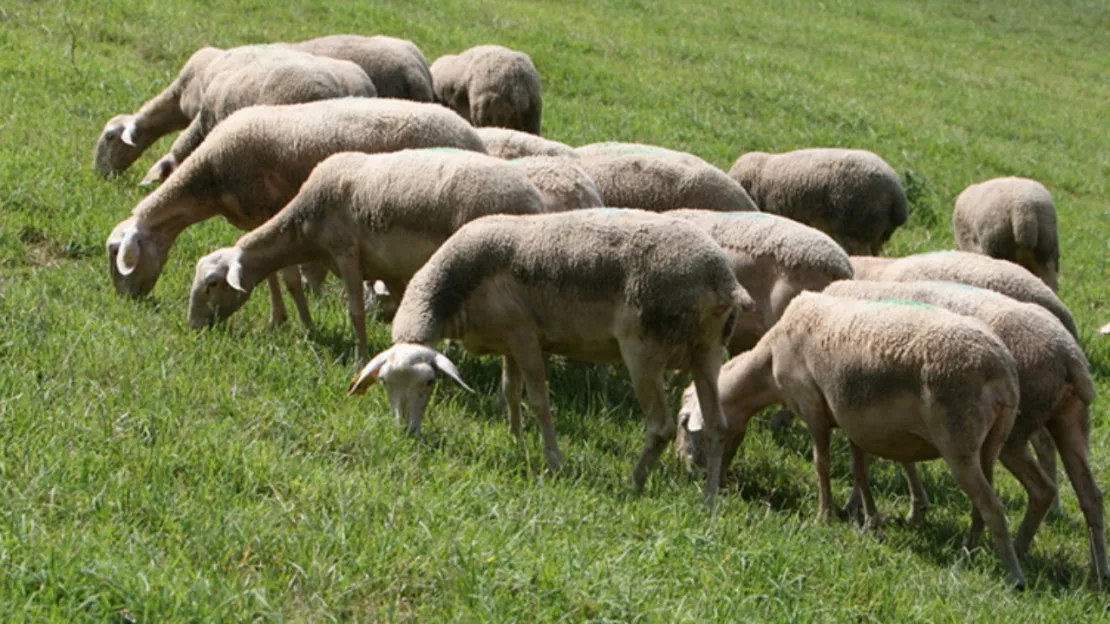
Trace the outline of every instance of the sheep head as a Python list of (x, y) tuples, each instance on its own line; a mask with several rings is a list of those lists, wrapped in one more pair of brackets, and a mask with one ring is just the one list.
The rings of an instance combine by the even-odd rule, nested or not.
[(136, 126), (134, 115), (118, 115), (107, 122), (96, 144), (93, 169), (104, 177), (124, 171), (141, 156), (146, 146), (139, 136), (139, 132)]
[(705, 460), (702, 437), (703, 423), (700, 408), (694, 386), (692, 384), (683, 392), (681, 404), (678, 414), (678, 429), (675, 441), (675, 453), (686, 465), (688, 471), (693, 472), (705, 469)]
[(133, 217), (119, 223), (110, 234), (106, 242), (110, 275), (118, 293), (122, 296), (138, 298), (147, 295), (154, 287), (168, 258), (168, 247), (163, 240), (139, 225)]
[(200, 259), (197, 263), (195, 276), (191, 291), (188, 318), (190, 329), (200, 330), (210, 326), (216, 322), (227, 318), (244, 305), (254, 285), (243, 279), (243, 269), (241, 261), (242, 251), (234, 246), (218, 250)]
[(375, 356), (352, 381), (348, 390), (349, 395), (360, 394), (380, 379), (386, 387), (393, 413), (398, 423), (407, 421), (408, 431), (412, 435), (419, 432), (438, 372), (442, 372), (468, 391), (474, 392), (461, 378), (456, 367), (447, 357), (424, 345), (400, 343)]

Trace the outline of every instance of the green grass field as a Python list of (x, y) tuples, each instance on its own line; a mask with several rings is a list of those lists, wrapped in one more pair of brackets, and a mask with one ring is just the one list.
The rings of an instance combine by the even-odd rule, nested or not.
[[(301, 3), (121, 0), (13, 1), (0, 6), (0, 621), (21, 621), (661, 621), (1090, 621), (1107, 617), (1110, 598), (1087, 587), (1086, 531), (1070, 485), (1064, 488), (1065, 516), (1044, 525), (1024, 566), (1030, 587), (1022, 594), (1007, 588), (994, 551), (961, 549), (971, 505), (940, 463), (924, 469), (934, 507), (923, 530), (891, 524), (875, 535), (846, 522), (818, 525), (816, 480), (804, 426), (778, 436), (756, 423), (713, 518), (702, 507), (700, 487), (668, 452), (639, 497), (625, 485), (642, 443), (642, 418), (621, 371), (604, 397), (580, 368), (553, 368), (552, 391), (568, 471), (547, 473), (535, 423), (528, 418), (525, 445), (517, 446), (494, 400), (500, 362), (451, 351), (477, 395), (441, 383), (422, 437), (410, 438), (392, 422), (383, 391), (348, 399), (355, 343), (337, 284), (311, 303), (323, 337), (310, 339), (294, 322), (267, 331), (268, 301), (261, 293), (226, 326), (197, 335), (186, 328), (186, 305), (195, 259), (239, 236), (227, 223), (211, 221), (182, 235), (151, 301), (117, 298), (106, 273), (104, 238), (144, 194), (135, 184), (170, 142), (157, 144), (121, 178), (105, 181), (90, 171), (92, 145), (108, 117), (133, 110), (170, 81), (190, 53), (202, 45), (228, 46), (341, 32), (393, 34), (415, 40), (429, 58), (491, 41), (529, 52), (544, 78), (545, 135), (572, 144), (604, 140), (640, 141), (691, 151), (726, 169), (742, 151), (843, 145), (877, 151), (904, 176), (915, 206), (888, 249), (894, 255), (952, 247), (949, 219), (955, 196), (969, 183), (1010, 173), (1040, 179), (1055, 194), (1061, 222), (1062, 296), (1074, 312), (1103, 397), (1110, 396), (1110, 348), (1095, 329), (1110, 318), (1106, 261), (1110, 191), (1110, 4), (1091, 1), (856, 1), (654, 2), (650, 0)], [(902, 515), (908, 498), (900, 472), (883, 463), (874, 472), (881, 512)], [(1110, 431), (1105, 397), (1093, 410), (1093, 470), (1110, 484)], [(841, 440), (834, 450), (834, 486), (841, 505), (848, 495), (848, 452)], [(999, 486), (1014, 526), (1026, 496), (1000, 467)], [(373, 328), (371, 349), (388, 345), (388, 327)]]

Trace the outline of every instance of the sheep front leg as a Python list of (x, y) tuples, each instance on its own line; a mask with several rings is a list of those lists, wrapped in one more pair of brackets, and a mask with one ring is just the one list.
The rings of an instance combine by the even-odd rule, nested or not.
[(271, 314), (270, 327), (275, 328), (283, 324), (287, 319), (287, 313), (282, 296), (277, 274), (268, 275), (267, 280), (270, 289), (271, 299)]
[(911, 509), (905, 521), (910, 525), (919, 526), (924, 524), (925, 514), (930, 505), (930, 501), (921, 481), (915, 463), (911, 462), (905, 462), (901, 464), (906, 475), (910, 493), (910, 505)]
[(830, 476), (830, 432), (827, 426), (822, 423), (813, 422), (809, 423), (812, 441), (814, 462), (819, 482), (819, 506), (817, 518), (819, 522), (830, 523), (834, 517)]
[(502, 396), (508, 415), (510, 430), (519, 441), (522, 435), (521, 413), (521, 398), (523, 379), (519, 366), (511, 356), (505, 355), (503, 359), (501, 390)]
[(311, 315), (303, 288), (299, 269), (296, 265), (284, 268), (282, 271), (282, 275), (288, 290), (294, 301), (300, 319), (305, 328), (310, 332), (315, 333), (316, 329), (313, 321)]
[(357, 365), (361, 366), (366, 360), (368, 356), (364, 301), (362, 267), (357, 254), (335, 257), (337, 269), (343, 281), (346, 293), (349, 314), (356, 334), (358, 344), (356, 353)]
[[(648, 474), (669, 442), (676, 435), (676, 427), (667, 412), (663, 376), (665, 364), (650, 346), (638, 342), (630, 341), (620, 343), (622, 358), (629, 372), (635, 393), (643, 411), (646, 424), (645, 445), (631, 478), (633, 487), (637, 493), (642, 492)], [(708, 446), (716, 446), (712, 449), (707, 449), (707, 468), (710, 475), (714, 474), (719, 485), (720, 442), (719, 422), (717, 427), (710, 428), (707, 424), (707, 430), (715, 431), (718, 438), (716, 442), (709, 442)], [(717, 453), (713, 458), (709, 456), (710, 451)]]
[(534, 338), (529, 338), (526, 344), (516, 345), (512, 358), (517, 364), (522, 375), (529, 402), (540, 422), (546, 457), (551, 471), (559, 470), (564, 462), (557, 443), (550, 407), (549, 397), (546, 384), (545, 363), (543, 354)]
[[(862, 503), (864, 521), (862, 525), (866, 528), (878, 528), (881, 524), (881, 518), (878, 512), (870, 489), (868, 463), (868, 455), (858, 446), (854, 442), (850, 442), (851, 458), (851, 466), (854, 486), (852, 497), (854, 501), (857, 497)], [(848, 507), (854, 507), (850, 500)]]

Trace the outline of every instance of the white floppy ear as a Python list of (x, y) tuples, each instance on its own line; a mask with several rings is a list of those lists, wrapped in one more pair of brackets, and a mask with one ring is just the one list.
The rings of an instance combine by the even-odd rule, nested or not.
[(689, 432), (700, 432), (704, 427), (704, 425), (700, 409), (692, 412), (687, 412), (682, 415), (682, 426)]
[(378, 377), (388, 360), (392, 348), (379, 354), (372, 359), (349, 384), (348, 391), (348, 395), (362, 394), (372, 385), (376, 382)]
[(141, 247), (139, 242), (140, 234), (139, 229), (131, 229), (126, 233), (121, 242), (116, 257), (116, 267), (119, 273), (123, 276), (127, 276), (134, 272), (139, 262), (141, 254)]
[(135, 140), (135, 134), (137, 130), (134, 122), (129, 122), (124, 127), (120, 137), (121, 141), (125, 144), (132, 147), (137, 147)]
[(227, 275), (227, 283), (235, 290), (246, 293), (246, 289), (242, 285), (242, 272), (243, 268), (240, 261), (237, 257), (233, 259), (228, 268)]
[(467, 391), (474, 393), (474, 390), (469, 387), (462, 379), (455, 365), (445, 356), (437, 352), (435, 356), (434, 363), (435, 367), (451, 378)]

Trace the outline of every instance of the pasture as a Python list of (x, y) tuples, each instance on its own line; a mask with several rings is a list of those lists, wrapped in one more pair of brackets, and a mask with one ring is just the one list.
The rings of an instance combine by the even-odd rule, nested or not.
[[(774, 436), (762, 417), (753, 425), (713, 517), (702, 506), (701, 487), (667, 451), (639, 497), (626, 484), (642, 442), (642, 419), (623, 370), (614, 370), (604, 396), (599, 372), (554, 365), (550, 390), (567, 469), (549, 473), (534, 418), (525, 413), (525, 444), (517, 445), (495, 400), (500, 361), (448, 351), (477, 395), (441, 383), (420, 438), (394, 424), (381, 388), (353, 400), (344, 394), (354, 370), (354, 337), (336, 279), (310, 303), (322, 335), (310, 337), (295, 320), (270, 331), (268, 298), (261, 292), (230, 323), (199, 334), (188, 330), (186, 311), (195, 260), (240, 235), (220, 219), (191, 228), (179, 239), (151, 300), (118, 298), (107, 275), (104, 239), (146, 192), (136, 184), (173, 139), (162, 140), (121, 177), (105, 181), (91, 171), (92, 145), (108, 117), (133, 110), (169, 83), (193, 50), (341, 33), (386, 34), (412, 39), (430, 60), (483, 42), (529, 52), (544, 81), (544, 136), (573, 145), (606, 140), (637, 141), (690, 151), (725, 169), (744, 151), (844, 145), (878, 152), (901, 174), (912, 202), (910, 218), (884, 251), (891, 256), (952, 247), (952, 202), (969, 183), (1015, 174), (1041, 180), (1054, 195), (1060, 218), (1061, 296), (1073, 311), (1102, 396), (1092, 412), (1092, 467), (1104, 490), (1110, 482), (1110, 341), (1096, 332), (1110, 317), (1106, 256), (1110, 227), (1110, 5), (1100, 2), (918, 0), (912, 3), (771, 1), (678, 3), (647, 0), (327, 2), (15, 0), (0, 7), (0, 618), (4, 621), (700, 621), (704, 620), (1089, 621), (1106, 617), (1110, 599), (1087, 586), (1087, 533), (1069, 483), (1062, 486), (1065, 514), (1044, 524), (1023, 567), (1030, 586), (1021, 594), (1006, 587), (994, 552), (962, 550), (971, 504), (938, 462), (922, 470), (934, 506), (923, 529), (891, 524), (875, 535), (849, 522), (816, 523), (817, 482), (803, 425)], [(879, 508), (888, 517), (902, 516), (908, 503), (904, 478), (891, 463), (875, 462), (873, 476)], [(1024, 511), (1025, 495), (1009, 472), (995, 470), (1012, 529)], [(842, 506), (850, 489), (847, 444), (834, 444), (834, 493)], [(371, 352), (389, 345), (389, 327), (371, 324)]]

